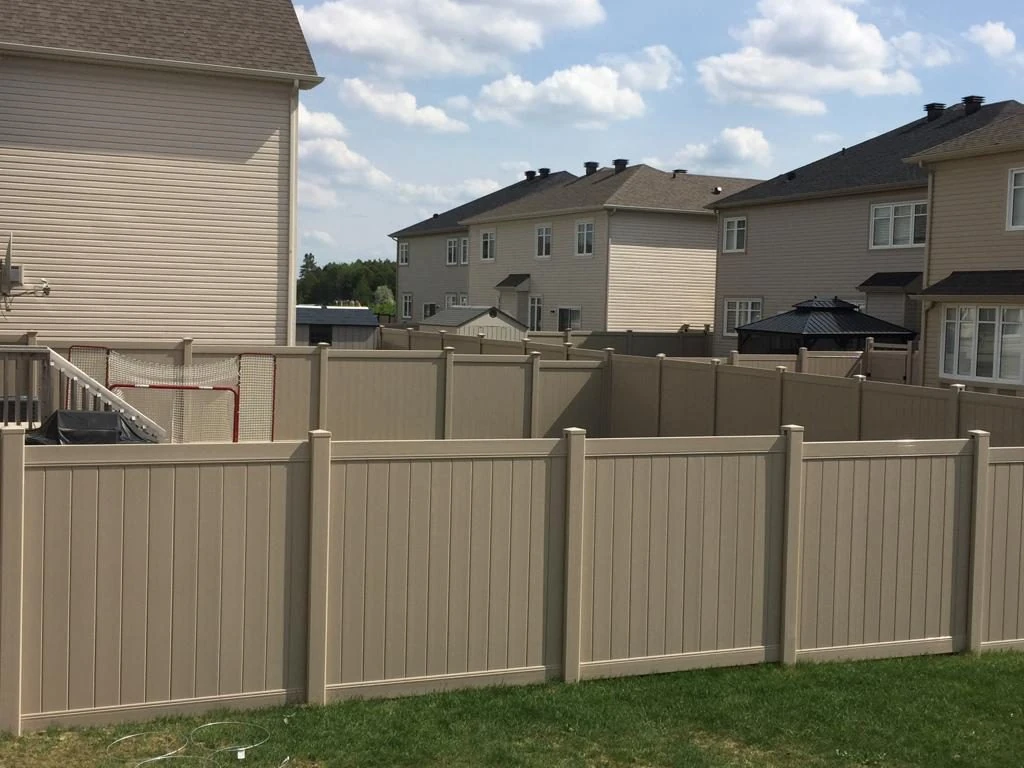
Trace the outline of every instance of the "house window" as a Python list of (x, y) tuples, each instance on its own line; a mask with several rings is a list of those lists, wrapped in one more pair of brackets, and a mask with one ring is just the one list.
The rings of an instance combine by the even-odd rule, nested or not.
[(457, 294), (453, 293), (445, 293), (445, 309), (447, 309), (457, 305), (458, 298)]
[(1009, 306), (946, 306), (944, 310), (941, 367), (941, 374), (959, 378), (1018, 383), (1022, 381), (1022, 360), (1024, 356), (1024, 308)]
[(1010, 171), (1008, 206), (1008, 229), (1024, 229), (1024, 169), (1014, 169)]
[(398, 245), (398, 265), (403, 266), (408, 265), (409, 261), (409, 242), (400, 242)]
[(762, 299), (744, 298), (738, 299), (725, 299), (724, 336), (737, 336), (736, 328), (761, 319), (762, 309)]
[(465, 237), (461, 239), (460, 263), (466, 266), (469, 262), (469, 237)]
[(450, 266), (458, 264), (460, 249), (460, 242), (458, 238), (451, 238), (447, 240), (446, 265)]
[(481, 260), (486, 261), (494, 261), (496, 254), (496, 234), (493, 230), (481, 232)]
[(536, 227), (536, 245), (535, 256), (538, 258), (546, 258), (551, 256), (552, 232), (552, 227), (549, 225), (540, 225)]
[(459, 296), (459, 305), (464, 306), (468, 306), (468, 295), (465, 293), (461, 293)]
[(529, 331), (541, 331), (543, 323), (543, 308), (542, 297), (538, 296), (529, 296)]
[(745, 251), (746, 239), (746, 226), (747, 222), (745, 217), (739, 217), (737, 218), (725, 218), (724, 223), (723, 246), (723, 252), (741, 252)]
[(871, 210), (871, 248), (894, 248), (919, 246), (925, 243), (927, 227), (928, 207), (925, 201), (872, 205)]
[(594, 252), (594, 222), (577, 222), (576, 229), (576, 255), (592, 255)]
[(558, 310), (558, 331), (577, 330), (581, 328), (582, 314), (580, 307), (560, 307)]
[(423, 303), (423, 312), (422, 316), (424, 320), (438, 313), (438, 308), (436, 303)]
[(413, 293), (402, 293), (402, 319), (411, 319), (413, 312)]

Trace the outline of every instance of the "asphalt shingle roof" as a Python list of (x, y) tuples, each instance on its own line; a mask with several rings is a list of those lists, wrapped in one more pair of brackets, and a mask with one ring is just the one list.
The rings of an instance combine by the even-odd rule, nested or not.
[(795, 305), (793, 310), (737, 327), (737, 331), (814, 337), (855, 336), (900, 336), (912, 339), (916, 334), (912, 331), (879, 318), (857, 311), (856, 305), (837, 299), (815, 299)]
[(873, 274), (857, 287), (864, 288), (883, 288), (887, 287), (898, 288), (909, 286), (917, 280), (922, 278), (922, 272), (878, 272)]
[(515, 288), (519, 286), (530, 279), (530, 274), (512, 273), (495, 285), (496, 288)]
[(720, 195), (744, 189), (758, 183), (757, 180), (683, 173), (675, 174), (662, 171), (643, 164), (628, 167), (617, 173), (614, 169), (604, 168), (592, 174), (569, 179), (542, 192), (502, 206), (468, 219), (464, 219), (464, 223), (475, 223), (534, 214), (546, 214), (564, 211), (617, 207), (704, 213), (708, 204)]
[(572, 173), (565, 171), (550, 174), (547, 178), (537, 177), (531, 180), (524, 179), (516, 183), (395, 232), (391, 233), (390, 237), (405, 237), (459, 231), (467, 228), (460, 222), (466, 219), (483, 214), (496, 208), (576, 178)]
[(984, 106), (972, 115), (966, 115), (962, 103), (947, 108), (941, 117), (932, 121), (924, 117), (885, 133), (715, 202), (711, 207), (727, 208), (742, 205), (838, 194), (871, 188), (927, 186), (927, 171), (911, 163), (903, 162), (907, 158), (1010, 116), (1024, 114), (1024, 104), (1010, 100)]
[(0, 47), (24, 46), (133, 57), (170, 62), (221, 66), (302, 76), (308, 79), (319, 79), (291, 0), (3, 0), (0, 27)]
[(966, 154), (997, 152), (1006, 149), (1014, 149), (1024, 146), (1024, 113), (1011, 113), (1005, 117), (991, 122), (985, 126), (918, 153), (908, 159), (926, 161), (938, 159), (944, 156), (954, 154)]
[(513, 317), (495, 307), (486, 307), (454, 306), (441, 311), (430, 317), (423, 320), (422, 325), (450, 327), (460, 327), (486, 314), (495, 313), (491, 316), (499, 316), (508, 322), (525, 330), (525, 326)]
[(307, 307), (299, 306), (296, 310), (296, 322), (300, 325), (362, 326), (379, 326), (378, 317), (368, 308), (346, 307)]
[(1024, 295), (1024, 270), (992, 270), (988, 271), (954, 271), (947, 277), (922, 290), (921, 295), (943, 296), (1000, 295), (1012, 296)]

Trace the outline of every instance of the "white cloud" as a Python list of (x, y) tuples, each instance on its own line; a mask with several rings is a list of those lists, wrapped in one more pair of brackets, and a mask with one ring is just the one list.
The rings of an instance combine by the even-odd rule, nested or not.
[(835, 144), (841, 141), (842, 137), (840, 134), (833, 132), (821, 132), (815, 134), (812, 139), (815, 143), (828, 144)]
[(966, 39), (982, 47), (985, 52), (992, 58), (1000, 58), (1014, 53), (1016, 46), (1016, 34), (1003, 22), (988, 21), (983, 24), (972, 25), (965, 34)]
[(396, 194), (403, 202), (435, 203), (451, 207), (477, 198), (495, 191), (503, 186), (500, 182), (489, 179), (472, 178), (452, 185), (422, 185), (407, 183), (398, 184), (396, 188)]
[(315, 112), (308, 109), (300, 102), (298, 110), (299, 134), (305, 138), (328, 137), (338, 137), (345, 136), (347, 132), (343, 124), (333, 113), (325, 112)]
[(761, 130), (746, 126), (724, 128), (716, 138), (708, 142), (687, 144), (672, 157), (672, 164), (705, 172), (732, 174), (747, 172), (752, 168), (762, 168), (770, 164), (772, 157), (772, 146)]
[(339, 200), (336, 192), (330, 185), (330, 181), (323, 177), (303, 172), (297, 186), (298, 196), (300, 206), (311, 209), (327, 209), (339, 207)]
[(911, 64), (937, 66), (943, 58), (941, 40), (902, 35), (894, 41), (886, 39), (875, 25), (861, 20), (851, 6), (856, 0), (760, 0), (757, 7), (760, 15), (730, 33), (742, 44), (739, 50), (702, 59), (697, 67), (701, 83), (714, 99), (724, 102), (741, 102), (803, 114), (822, 114), (828, 110), (822, 96), (836, 92), (850, 92), (858, 96), (918, 93), (921, 85), (908, 68)]
[(677, 58), (665, 46), (652, 46), (633, 56), (610, 56), (602, 58), (606, 63), (598, 65), (578, 65), (556, 71), (539, 82), (532, 82), (512, 73), (481, 88), (474, 112), (478, 120), (517, 123), (520, 119), (531, 116), (557, 121), (567, 120), (584, 129), (604, 127), (608, 121), (625, 120), (642, 116), (647, 109), (641, 91), (664, 90), (677, 81), (681, 67)]
[(366, 186), (384, 188), (393, 184), (393, 180), (365, 157), (349, 148), (345, 142), (339, 139), (324, 137), (300, 141), (298, 151), (300, 159), (310, 159), (321, 163), (333, 172), (334, 179), (342, 185)]
[(405, 125), (419, 127), (438, 133), (464, 132), (469, 130), (468, 124), (450, 117), (440, 108), (433, 106), (418, 106), (416, 97), (411, 93), (380, 88), (357, 78), (344, 79), (341, 88), (341, 95), (347, 102), (367, 108), (379, 116), (397, 121)]
[(548, 31), (566, 28), (585, 28), (605, 21), (605, 12), (599, 0), (417, 0), (330, 0), (308, 6), (300, 5), (295, 8), (309, 42), (327, 44), (349, 55), (368, 59), (393, 73), (420, 76), (443, 74), (479, 74), (506, 66), (509, 55), (526, 53), (542, 47)]
[(946, 66), (956, 61), (956, 55), (952, 47), (939, 37), (931, 35), (923, 35), (915, 31), (908, 31), (891, 39), (891, 43), (895, 51), (900, 66), (908, 68), (922, 67), (931, 68)]
[(445, 100), (445, 104), (451, 111), (465, 112), (472, 109), (472, 101), (466, 95), (456, 95)]
[(315, 241), (327, 245), (335, 245), (337, 240), (328, 232), (321, 230), (307, 230), (302, 235), (303, 239)]

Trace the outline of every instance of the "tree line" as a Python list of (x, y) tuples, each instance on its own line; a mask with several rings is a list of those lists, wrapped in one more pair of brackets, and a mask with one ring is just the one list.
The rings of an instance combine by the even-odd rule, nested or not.
[(297, 297), (300, 304), (334, 305), (353, 301), (371, 308), (379, 314), (395, 314), (396, 264), (389, 260), (358, 260), (347, 263), (329, 263), (320, 268), (313, 253), (306, 253), (303, 258), (298, 280)]

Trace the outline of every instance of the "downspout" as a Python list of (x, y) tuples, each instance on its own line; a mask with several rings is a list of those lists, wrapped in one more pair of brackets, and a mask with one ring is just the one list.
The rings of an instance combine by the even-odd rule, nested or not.
[(293, 347), (296, 343), (296, 317), (298, 269), (297, 262), (298, 239), (297, 224), (298, 129), (299, 81), (293, 81), (290, 103), (289, 136), (288, 248), (287, 285), (287, 319), (286, 344)]
[[(934, 196), (934, 170), (929, 170), (927, 197), (928, 215), (926, 227), (926, 240), (924, 254), (922, 289), (927, 288), (930, 283), (930, 256), (934, 216), (933, 204)], [(927, 318), (929, 309), (935, 305), (931, 302), (922, 301), (919, 311), (920, 316), (918, 344), (920, 359), (920, 372), (917, 378), (920, 385), (924, 385), (926, 367), (932, 362), (927, 359)], [(920, 162), (919, 167), (924, 168), (924, 163)], [(910, 384), (914, 382), (906, 382)]]
[(612, 255), (611, 249), (612, 239), (611, 233), (612, 227), (612, 217), (617, 212), (616, 208), (612, 207), (607, 210), (608, 219), (606, 237), (606, 269), (604, 299), (604, 317), (603, 330), (609, 330), (610, 282), (610, 271)]

